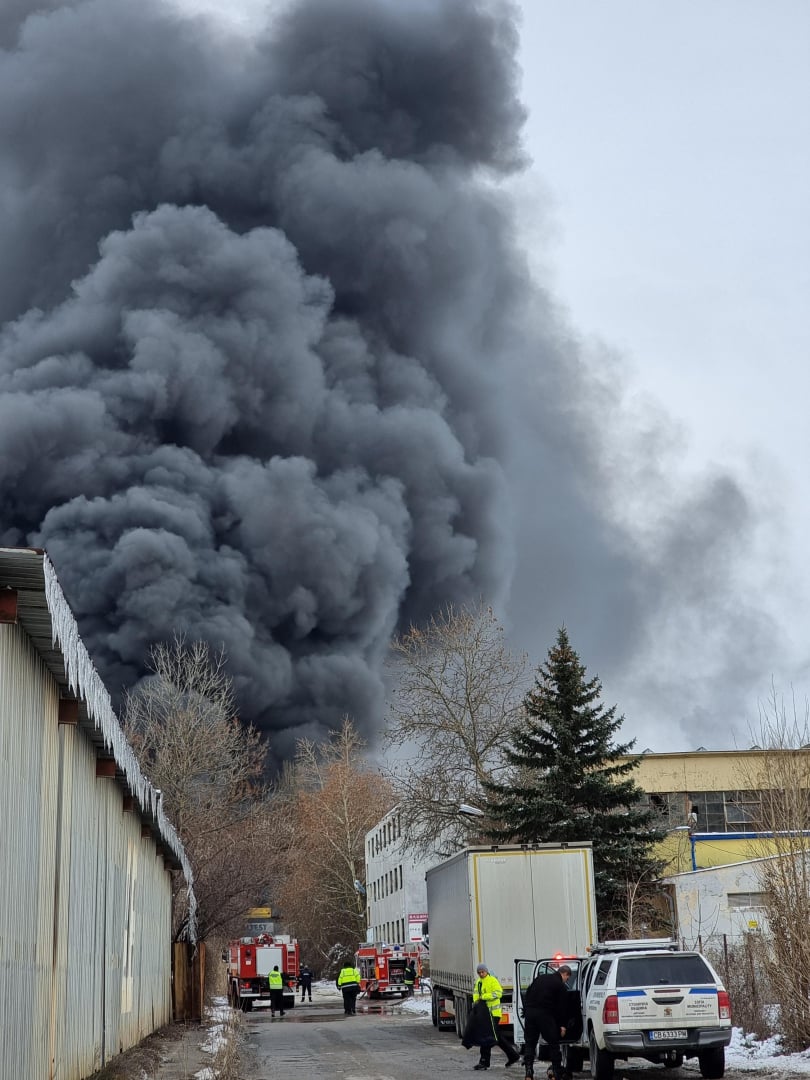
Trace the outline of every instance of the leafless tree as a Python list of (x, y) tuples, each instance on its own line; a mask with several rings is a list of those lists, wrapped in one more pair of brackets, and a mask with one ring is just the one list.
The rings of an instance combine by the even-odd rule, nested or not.
[[(267, 889), (273, 877), (271, 819), (264, 775), (267, 747), (260, 735), (235, 717), (232, 687), (226, 672), (224, 652), (213, 654), (204, 642), (186, 643), (180, 636), (171, 643), (157, 644), (150, 653), (150, 676), (125, 699), (124, 729), (144, 772), (162, 793), (164, 809), (183, 842), (193, 870), (200, 936), (204, 938), (217, 929), (238, 928), (246, 912)], [(174, 915), (175, 933), (179, 932), (185, 919), (184, 892), (177, 881)]]
[(311, 962), (324, 969), (346, 950), (353, 951), (365, 937), (366, 919), (365, 874), (365, 835), (393, 805), (394, 797), (390, 784), (363, 755), (365, 743), (348, 717), (327, 742), (318, 744), (308, 740), (299, 740), (293, 775), (288, 777), (284, 800), (287, 833), (286, 872), (280, 899), (288, 928), (293, 930), (307, 952)]
[(388, 772), (400, 798), (408, 843), (418, 854), (447, 853), (473, 838), (467, 820), (475, 827), (475, 820), (459, 818), (459, 804), (483, 805), (485, 781), (500, 778), (505, 768), (501, 750), (521, 713), (527, 658), (510, 652), (505, 643), (503, 629), (490, 608), (482, 604), (468, 608), (448, 607), (422, 627), (413, 626), (392, 643), (391, 668), (394, 686), (387, 715), (386, 746), (389, 756)]
[(768, 931), (763, 961), (775, 1001), (780, 1007), (780, 1029), (787, 1047), (796, 1050), (810, 1047), (810, 939), (806, 933), (810, 921), (810, 755), (805, 751), (810, 743), (810, 718), (806, 704), (802, 714), (793, 700), (790, 713), (774, 688), (768, 704), (761, 709), (756, 743), (764, 749), (744, 770), (743, 787), (761, 792), (760, 827), (767, 836), (759, 853), (764, 857), (757, 864), (761, 891), (765, 894)]

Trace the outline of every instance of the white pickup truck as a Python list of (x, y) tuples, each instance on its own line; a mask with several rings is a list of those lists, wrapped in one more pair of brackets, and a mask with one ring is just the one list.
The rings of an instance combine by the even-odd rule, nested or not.
[[(586, 958), (547, 958), (533, 962), (517, 961), (516, 982), (524, 992), (534, 976), (554, 969), (564, 962), (573, 970), (568, 985), (572, 998), (572, 1019), (563, 1049), (564, 1065), (569, 1073), (580, 1069), (587, 1055), (593, 1080), (611, 1080), (615, 1061), (637, 1056), (671, 1068), (680, 1066), (686, 1058), (696, 1057), (704, 1080), (720, 1080), (725, 1070), (725, 1048), (731, 1040), (731, 1011), (728, 993), (710, 963), (700, 953), (679, 951), (677, 944), (667, 939), (619, 941), (594, 946)], [(522, 992), (517, 1018), (522, 1021)]]

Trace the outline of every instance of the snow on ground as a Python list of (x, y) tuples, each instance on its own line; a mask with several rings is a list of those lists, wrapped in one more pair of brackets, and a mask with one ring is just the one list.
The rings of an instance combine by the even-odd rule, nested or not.
[[(810, 1076), (810, 1051), (788, 1055), (780, 1054), (778, 1037), (760, 1041), (744, 1034), (740, 1028), (734, 1028), (731, 1043), (726, 1052), (726, 1065), (728, 1070), (746, 1071), (760, 1074)], [(413, 998), (404, 999), (401, 1004), (402, 1011), (431, 1018), (431, 999), (428, 993), (421, 995), (417, 989)], [(683, 1069), (699, 1073), (697, 1059), (691, 1059), (684, 1063)], [(641, 1058), (627, 1064), (631, 1067), (636, 1064), (639, 1068), (649, 1067)]]
[(743, 1071), (776, 1072), (793, 1075), (810, 1075), (810, 1051), (785, 1055), (779, 1054), (779, 1037), (758, 1041), (751, 1036), (747, 1036), (738, 1028), (734, 1028), (731, 1045), (726, 1050), (727, 1067)]

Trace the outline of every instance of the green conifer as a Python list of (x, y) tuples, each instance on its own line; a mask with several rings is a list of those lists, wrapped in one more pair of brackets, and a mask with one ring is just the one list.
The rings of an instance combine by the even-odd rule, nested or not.
[(650, 848), (659, 835), (652, 826), (653, 813), (643, 806), (644, 794), (631, 776), (638, 758), (628, 756), (635, 742), (619, 743), (613, 742), (624, 718), (616, 715), (616, 707), (607, 708), (599, 701), (602, 687), (598, 677), (586, 679), (586, 670), (562, 627), (545, 663), (538, 668), (535, 684), (525, 698), (525, 723), (517, 725), (505, 755), (511, 768), (509, 780), (487, 784), (489, 833), (494, 842), (510, 843), (592, 841), (599, 917), (608, 916), (614, 905), (623, 906), (628, 882), (642, 880), (656, 869)]

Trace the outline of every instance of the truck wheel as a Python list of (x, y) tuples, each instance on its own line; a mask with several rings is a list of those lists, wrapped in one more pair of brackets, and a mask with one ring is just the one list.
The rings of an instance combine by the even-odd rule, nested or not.
[(435, 989), (431, 992), (431, 1016), (433, 1027), (438, 1027), (438, 1008), (437, 993)]
[(456, 1032), (460, 1040), (463, 1039), (464, 1032), (466, 1028), (467, 1020), (467, 1000), (465, 995), (456, 995), (454, 999), (456, 1019)]
[(724, 1076), (725, 1058), (723, 1047), (715, 1047), (703, 1051), (698, 1054), (698, 1059), (701, 1075), (706, 1080), (720, 1080)]
[(240, 1000), (241, 1011), (246, 1013), (252, 1011), (253, 1005), (253, 999), (245, 998)]
[(589, 1034), (589, 1043), (590, 1073), (593, 1080), (612, 1080), (614, 1073), (614, 1058), (610, 1053), (604, 1050), (600, 1050), (597, 1046), (592, 1028)]

